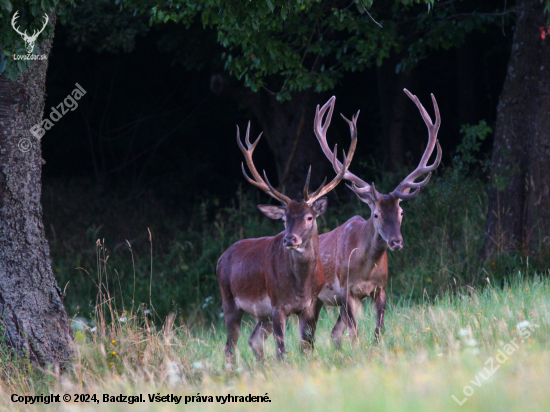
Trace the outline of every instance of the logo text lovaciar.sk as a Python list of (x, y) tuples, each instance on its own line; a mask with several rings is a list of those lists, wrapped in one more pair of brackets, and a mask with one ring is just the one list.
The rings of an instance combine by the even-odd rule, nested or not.
[(47, 55), (34, 55), (33, 53), (36, 43), (37, 38), (43, 31), (47, 25), (49, 20), (48, 16), (45, 12), (44, 17), (44, 24), (40, 30), (35, 30), (32, 35), (27, 35), (27, 30), (21, 31), (16, 25), (16, 20), (17, 20), (19, 11), (16, 11), (13, 16), (11, 22), (13, 29), (20, 35), (21, 35), (25, 43), (25, 47), (28, 55), (21, 55), (13, 54), (13, 60), (45, 60), (47, 57)]

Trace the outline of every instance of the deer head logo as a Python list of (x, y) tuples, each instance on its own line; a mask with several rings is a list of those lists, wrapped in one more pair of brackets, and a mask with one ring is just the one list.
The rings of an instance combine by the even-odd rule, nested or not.
[(26, 30), (22, 33), (16, 26), (16, 21), (18, 16), (19, 10), (13, 16), (11, 23), (13, 28), (17, 33), (21, 35), (26, 44), (26, 49), (28, 54), (32, 54), (37, 38), (40, 34), (45, 28), (49, 20), (48, 16), (45, 12), (44, 18), (45, 16), (45, 21), (43, 26), (40, 30), (36, 31), (30, 36), (27, 34)]

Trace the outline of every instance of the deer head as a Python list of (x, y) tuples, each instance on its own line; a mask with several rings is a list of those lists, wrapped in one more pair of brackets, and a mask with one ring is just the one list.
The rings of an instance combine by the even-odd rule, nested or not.
[(21, 35), (26, 44), (26, 49), (28, 54), (32, 54), (37, 39), (40, 34), (45, 28), (48, 23), (49, 19), (47, 14), (44, 15), (45, 19), (43, 27), (39, 30), (33, 32), (33, 33), (30, 37), (26, 31), (22, 32), (16, 27), (16, 19), (17, 21), (19, 10), (13, 16), (11, 23), (13, 28), (17, 33)]
[[(436, 118), (435, 125), (417, 97), (404, 88), (405, 93), (416, 105), (427, 126), (429, 134), (429, 141), (418, 167), (412, 172), (389, 194), (381, 194), (375, 188), (374, 183), (368, 184), (348, 170), (344, 175), (344, 179), (350, 181), (352, 185), (347, 185), (363, 202), (369, 205), (375, 229), (392, 251), (401, 249), (403, 245), (403, 240), (400, 230), (403, 215), (403, 211), (400, 206), (400, 201), (410, 199), (418, 195), (422, 187), (429, 183), (431, 172), (439, 166), (442, 154), (437, 135), (441, 122), (438, 106), (435, 97), (431, 94)], [(335, 170), (340, 170), (342, 164), (333, 156), (329, 158), (330, 152), (324, 133), (316, 128), (315, 132), (324, 153), (331, 161)], [(326, 110), (330, 108), (328, 117), (332, 116), (333, 106), (330, 100), (321, 110), (317, 109), (316, 117), (324, 114)], [(433, 165), (426, 165), (434, 149), (437, 145), (437, 155)], [(427, 172), (428, 176), (420, 182), (414, 181)], [(415, 190), (409, 194), (411, 189)]]
[[(310, 194), (309, 187), (311, 172), (310, 166), (304, 188), (304, 199), (300, 202), (294, 201), (276, 190), (270, 183), (264, 171), (264, 178), (259, 174), (254, 165), (252, 158), (253, 152), (262, 134), (252, 144), (249, 139), (250, 122), (248, 126), (245, 139), (246, 149), (241, 141), (239, 131), (237, 126), (237, 144), (244, 155), (248, 167), (254, 179), (247, 175), (243, 162), (242, 167), (243, 173), (248, 182), (262, 190), (283, 204), (283, 206), (271, 205), (259, 205), (258, 208), (267, 216), (273, 219), (282, 219), (285, 226), (285, 235), (283, 239), (283, 245), (290, 250), (300, 250), (317, 232), (316, 218), (325, 212), (327, 205), (327, 200), (324, 196), (336, 187), (343, 178), (349, 166), (356, 148), (357, 139), (356, 124), (357, 117), (353, 117), (353, 123), (349, 121), (352, 132), (349, 154), (344, 153), (343, 165), (336, 159), (337, 145), (329, 158), (340, 165), (335, 178), (328, 185), (325, 180), (316, 191)], [(314, 126), (326, 130), (330, 123), (330, 117), (322, 127), (321, 119), (316, 117)]]

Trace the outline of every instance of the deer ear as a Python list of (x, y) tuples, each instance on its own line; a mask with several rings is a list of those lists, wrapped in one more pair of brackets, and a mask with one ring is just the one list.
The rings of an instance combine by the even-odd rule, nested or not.
[(313, 203), (312, 208), (315, 213), (317, 217), (321, 215), (325, 212), (327, 208), (328, 202), (326, 197), (322, 197)]
[(266, 205), (258, 205), (257, 207), (267, 216), (272, 219), (280, 219), (284, 216), (286, 211), (286, 207), (282, 206)]

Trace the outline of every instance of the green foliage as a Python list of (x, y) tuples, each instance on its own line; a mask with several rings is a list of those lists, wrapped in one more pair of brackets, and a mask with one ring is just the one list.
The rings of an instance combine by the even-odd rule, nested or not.
[[(96, 304), (97, 285), (102, 282), (112, 293), (113, 305), (118, 310), (128, 312), (142, 304), (152, 305), (161, 318), (174, 311), (185, 318), (216, 320), (220, 314), (220, 296), (215, 271), (218, 258), (232, 244), (240, 239), (274, 235), (283, 229), (280, 222), (267, 219), (257, 210), (256, 205), (265, 201), (257, 192), (239, 193), (231, 203), (223, 205), (215, 198), (202, 202), (191, 210), (170, 212), (146, 197), (131, 205), (114, 199), (95, 200), (93, 192), (79, 186), (56, 188), (55, 193), (47, 186), (43, 192), (53, 194), (44, 200), (44, 217), (50, 243), (54, 272), (62, 289), (66, 287), (65, 303), (71, 316), (80, 315), (90, 318)], [(487, 270), (496, 278), (502, 279), (504, 275), (525, 265), (519, 256), (508, 255), (489, 268), (476, 256), (482, 244), (486, 213), (486, 184), (468, 173), (457, 174), (449, 167), (442, 177), (433, 180), (416, 199), (401, 203), (406, 213), (401, 227), (406, 247), (398, 252), (388, 252), (390, 263), (389, 294), (418, 302), (426, 291), (431, 295), (444, 293), (455, 285), (475, 285), (486, 277)], [(319, 232), (325, 234), (355, 215), (370, 217), (369, 207), (355, 200), (331, 203), (326, 214), (318, 220)], [(377, 181), (377, 188), (384, 191), (396, 185), (398, 177), (394, 176), (387, 180)], [(152, 229), (152, 244), (146, 228)], [(95, 246), (98, 238), (102, 239), (100, 247)]]
[[(73, 5), (75, 0), (15, 0), (11, 1), (7, 0), (0, 0), (0, 17), (2, 26), (0, 28), (0, 73), (15, 82), (20, 72), (27, 72), (29, 68), (35, 62), (32, 60), (15, 60), (12, 55), (28, 55), (25, 47), (25, 43), (22, 38), (11, 26), (11, 21), (14, 14), (18, 12), (17, 26), (24, 32), (31, 34), (36, 30), (40, 30), (44, 22), (44, 13), (50, 14), (57, 13), (63, 18), (67, 13), (68, 6)], [(52, 26), (49, 24), (38, 37), (33, 53), (35, 55), (41, 54), (39, 46), (52, 32)]]
[[(456, 284), (475, 283), (482, 275), (483, 262), (479, 261), (477, 254), (482, 245), (486, 214), (486, 185), (480, 178), (479, 169), (472, 167), (480, 161), (477, 157), (481, 143), (492, 130), (485, 121), (481, 121), (477, 126), (464, 125), (461, 129), (464, 136), (451, 166), (443, 169), (443, 175), (431, 180), (423, 192), (411, 202), (402, 203), (407, 213), (402, 225), (402, 231), (406, 247), (405, 253), (390, 254), (391, 265), (398, 268), (406, 267), (410, 272), (402, 280), (399, 290), (409, 290), (412, 296), (419, 295), (424, 288), (441, 293)], [(413, 256), (419, 257), (413, 265), (409, 262)]]
[[(184, 212), (179, 210), (170, 214), (148, 197), (135, 204), (130, 205), (115, 198), (97, 200), (93, 192), (80, 185), (56, 187), (56, 196), (62, 204), (56, 205), (46, 200), (44, 204), (44, 218), (47, 226), (52, 228), (49, 237), (54, 273), (61, 288), (67, 288), (65, 303), (71, 315), (81, 314), (88, 318), (94, 310), (98, 284), (103, 283), (112, 292), (113, 306), (121, 312), (144, 303), (150, 305), (150, 290), (155, 311), (163, 317), (172, 311), (188, 316), (205, 315), (208, 319), (218, 318), (219, 291), (215, 271), (218, 258), (231, 244), (242, 238), (257, 237), (276, 234), (283, 229), (281, 223), (266, 219), (256, 208), (257, 201), (239, 191), (233, 203), (222, 207), (216, 198), (203, 202)], [(69, 242), (57, 240), (57, 236), (73, 239)], [(44, 193), (53, 193), (51, 187), (45, 187)], [(152, 244), (149, 240), (148, 227), (152, 233)], [(98, 247), (97, 240), (102, 239)]]
[(550, 25), (550, 0), (542, 0), (540, 1), (545, 3), (544, 12), (549, 15), (548, 16), (547, 21), (546, 20), (547, 25)]
[(478, 125), (463, 125), (460, 130), (460, 133), (464, 134), (463, 140), (456, 148), (457, 155), (454, 160), (455, 165), (471, 165), (477, 161), (476, 155), (479, 153), (481, 144), (484, 141), (488, 134), (492, 133), (492, 128), (488, 126), (485, 120), (481, 120)]
[(297, 1), (275, 0), (243, 2), (234, 0), (219, 1), (213, 0), (198, 2), (186, 0), (156, 0), (153, 6), (132, 0), (122, 0), (125, 5), (140, 7), (143, 12), (150, 13), (151, 25), (172, 21), (189, 27), (199, 19), (205, 27), (217, 29), (217, 40), (224, 48), (225, 69), (254, 91), (269, 87), (281, 101), (289, 99), (292, 92), (310, 89), (319, 92), (332, 89), (346, 71), (361, 71), (374, 64), (381, 65), (383, 60), (395, 52), (403, 58), (396, 70), (407, 70), (414, 66), (432, 50), (445, 49), (461, 44), (466, 33), (481, 28), (495, 20), (492, 14), (477, 12), (453, 1), (440, 5), (432, 0), (392, 0), (368, 2), (373, 17), (383, 25), (382, 30), (367, 16), (360, 0), (345, 4), (337, 1), (301, 0)]
[(503, 157), (506, 161), (502, 162), (498, 170), (493, 170), (492, 175), (492, 180), (491, 185), (499, 191), (504, 191), (509, 184), (513, 176), (520, 174), (521, 170), (519, 164), (515, 162), (511, 152), (506, 146), (500, 146), (499, 149)]

